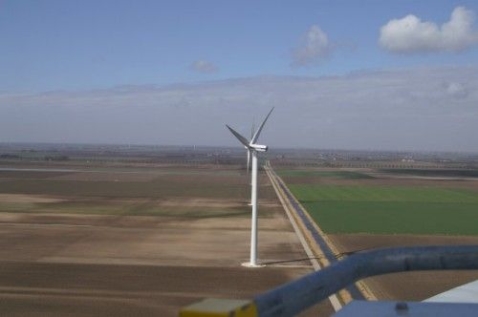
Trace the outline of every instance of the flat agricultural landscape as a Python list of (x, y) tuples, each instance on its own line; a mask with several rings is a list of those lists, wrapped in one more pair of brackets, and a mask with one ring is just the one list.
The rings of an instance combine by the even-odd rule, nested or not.
[[(181, 167), (95, 167), (59, 165), (43, 166), (23, 166), (10, 166), (0, 168), (0, 298), (3, 316), (82, 316), (103, 315), (126, 316), (176, 316), (179, 308), (207, 297), (246, 299), (312, 271), (310, 263), (302, 261), (306, 256), (266, 176), (260, 175), (259, 260), (267, 266), (259, 269), (244, 268), (240, 264), (248, 261), (250, 232), (249, 181), (243, 170), (233, 166)], [(332, 307), (325, 301), (305, 314), (331, 315)]]
[[(266, 175), (260, 172), (259, 205), (259, 259), (265, 266), (259, 269), (245, 268), (240, 264), (249, 261), (250, 235), (250, 192), (249, 177), (239, 165), (244, 159), (243, 154), (223, 150), (185, 151), (175, 148), (173, 152), (139, 147), (127, 152), (117, 147), (73, 147), (64, 153), (47, 150), (44, 145), (25, 150), (23, 146), (0, 162), (0, 293), (3, 316), (80, 316), (107, 315), (176, 316), (180, 308), (204, 298), (216, 297), (246, 299), (311, 272), (312, 267)], [(476, 211), (478, 206), (478, 182), (474, 173), (441, 169), (437, 171), (387, 167), (390, 163), (380, 163), (381, 168), (301, 168), (276, 170), (334, 244), (339, 255), (376, 247), (440, 244), (478, 244)], [(458, 272), (405, 273), (367, 279), (367, 284), (379, 299), (421, 300), (453, 287), (478, 278), (477, 271)], [(325, 301), (302, 315), (307, 316), (328, 316), (334, 313), (330, 303)]]
[[(478, 181), (473, 171), (429, 170), (419, 170), (333, 169), (321, 169), (283, 170), (279, 173), (292, 192), (331, 240), (339, 253), (347, 254), (373, 248), (424, 245), (445, 245), (478, 244)], [(420, 272), (393, 274), (366, 279), (367, 284), (379, 299), (423, 300), (436, 294), (469, 281), (478, 279), (478, 271), (454, 272)]]

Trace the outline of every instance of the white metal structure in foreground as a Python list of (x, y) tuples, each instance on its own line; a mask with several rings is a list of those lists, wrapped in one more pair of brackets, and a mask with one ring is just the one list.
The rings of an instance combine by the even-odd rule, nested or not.
[(478, 316), (478, 280), (462, 285), (434, 296), (422, 302), (383, 301), (376, 301), (372, 302), (366, 301), (353, 301), (347, 305), (334, 316), (338, 317), (361, 316), (387, 316), (391, 317), (396, 316), (420, 317), (424, 316), (443, 317), (453, 316), (468, 317), (473, 317)]
[(258, 195), (257, 191), (258, 185), (258, 163), (257, 152), (266, 152), (268, 148), (266, 145), (261, 145), (256, 143), (263, 128), (274, 108), (273, 107), (252, 137), (253, 138), (249, 141), (244, 137), (229, 126), (225, 125), (231, 132), (245, 147), (252, 157), (252, 171), (251, 175), (252, 179), (251, 184), (251, 203), (252, 209), (251, 232), (250, 262), (244, 264), (244, 266), (255, 267), (259, 266), (257, 262), (257, 226), (258, 210), (257, 205)]
[(460, 286), (449, 290), (434, 296), (424, 301), (426, 302), (431, 302), (464, 303), (471, 303), (478, 304), (478, 280)]

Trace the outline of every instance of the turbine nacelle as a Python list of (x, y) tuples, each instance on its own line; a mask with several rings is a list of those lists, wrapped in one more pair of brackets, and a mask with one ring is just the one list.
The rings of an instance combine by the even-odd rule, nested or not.
[(254, 144), (249, 144), (249, 145), (248, 149), (258, 152), (266, 152), (268, 150), (268, 146), (264, 145)]

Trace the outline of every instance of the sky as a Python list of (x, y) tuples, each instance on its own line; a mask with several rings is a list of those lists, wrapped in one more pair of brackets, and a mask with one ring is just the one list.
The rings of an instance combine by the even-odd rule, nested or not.
[(271, 108), (275, 108), (259, 141), (272, 147), (299, 147), (325, 149), (460, 151), (478, 152), (478, 1), (355, 0), (315, 1), (198, 1), (48, 0), (42, 1), (0, 0), (0, 142), (109, 143), (124, 144), (240, 146), (225, 127), (226, 122), (248, 137), (252, 125), (261, 121)]

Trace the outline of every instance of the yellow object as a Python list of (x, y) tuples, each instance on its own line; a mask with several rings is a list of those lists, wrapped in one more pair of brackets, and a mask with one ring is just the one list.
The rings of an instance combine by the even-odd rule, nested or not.
[(179, 312), (179, 317), (249, 317), (257, 317), (257, 312), (255, 303), (249, 300), (214, 299), (206, 299), (183, 308)]

